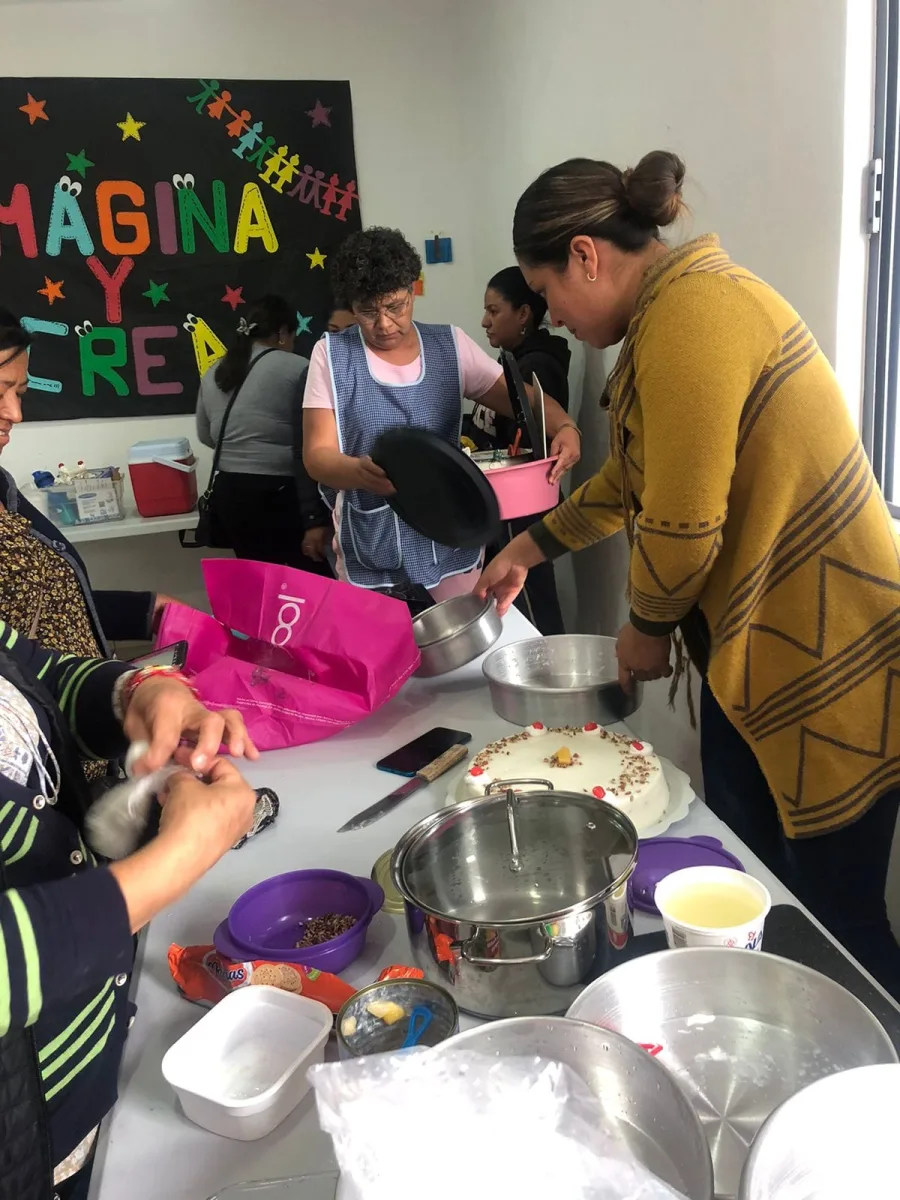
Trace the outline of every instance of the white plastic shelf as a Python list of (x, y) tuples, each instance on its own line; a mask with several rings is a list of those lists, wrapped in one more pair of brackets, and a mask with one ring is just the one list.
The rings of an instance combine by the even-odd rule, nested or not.
[(68, 526), (60, 530), (71, 543), (84, 543), (147, 535), (170, 533), (197, 528), (198, 516), (196, 512), (156, 518), (141, 518), (136, 511), (130, 511), (123, 520), (76, 526)]

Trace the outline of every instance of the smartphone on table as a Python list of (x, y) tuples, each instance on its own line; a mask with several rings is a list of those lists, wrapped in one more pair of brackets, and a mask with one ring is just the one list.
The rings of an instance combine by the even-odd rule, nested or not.
[(180, 669), (184, 667), (188, 651), (188, 643), (184, 639), (168, 646), (153, 651), (146, 655), (129, 660), (131, 665), (137, 668), (151, 666), (169, 667)]
[(436, 727), (396, 750), (376, 763), (377, 769), (390, 773), (410, 778), (455, 745), (465, 745), (471, 741), (472, 736), (469, 732), (442, 727)]

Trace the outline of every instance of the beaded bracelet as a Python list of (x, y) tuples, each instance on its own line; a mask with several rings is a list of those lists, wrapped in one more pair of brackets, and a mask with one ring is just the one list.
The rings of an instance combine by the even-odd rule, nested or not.
[(556, 434), (558, 434), (567, 428), (573, 428), (580, 438), (583, 437), (582, 431), (578, 425), (573, 421), (569, 420), (560, 425), (556, 431)]
[(150, 665), (121, 676), (117, 681), (113, 692), (113, 708), (115, 716), (121, 721), (135, 692), (142, 684), (155, 677), (166, 677), (187, 687), (195, 698), (200, 694), (188, 678), (177, 668), (158, 665)]

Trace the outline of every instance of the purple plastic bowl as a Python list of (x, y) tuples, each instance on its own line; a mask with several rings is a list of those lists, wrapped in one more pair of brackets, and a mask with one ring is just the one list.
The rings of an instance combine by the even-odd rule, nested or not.
[[(238, 949), (257, 958), (293, 962), (334, 973), (340, 972), (362, 953), (371, 920), (384, 904), (384, 894), (381, 888), (369, 879), (329, 870), (307, 870), (287, 873), (262, 882), (245, 892), (232, 906), (227, 921), (228, 940)], [(330, 912), (356, 917), (356, 923), (350, 930), (326, 943), (301, 950), (295, 947), (306, 921)]]

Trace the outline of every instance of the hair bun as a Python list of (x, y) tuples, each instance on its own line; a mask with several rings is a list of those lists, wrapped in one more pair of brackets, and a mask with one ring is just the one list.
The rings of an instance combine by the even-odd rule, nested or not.
[(626, 200), (629, 207), (641, 220), (654, 227), (668, 226), (677, 219), (685, 206), (682, 197), (682, 188), (685, 175), (685, 165), (677, 155), (664, 151), (653, 151), (644, 156), (635, 168), (627, 170), (621, 175)]

